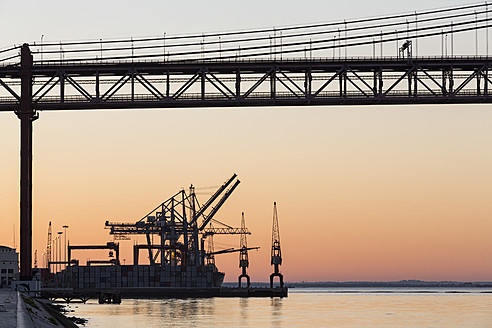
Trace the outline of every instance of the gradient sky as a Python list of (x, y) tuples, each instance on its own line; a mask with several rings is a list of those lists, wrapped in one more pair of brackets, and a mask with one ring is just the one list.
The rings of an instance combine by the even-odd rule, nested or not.
[[(247, 224), (254, 234), (248, 238), (249, 245), (263, 247), (250, 253), (250, 273), (254, 281), (265, 281), (271, 270), (269, 258), (273, 201), (277, 201), (284, 263), (282, 269), (287, 281), (388, 280), (412, 279), (435, 280), (492, 280), (492, 201), (492, 111), (489, 105), (398, 106), (134, 110), (86, 112), (42, 112), (34, 125), (34, 173), (33, 241), (40, 265), (50, 219), (58, 232), (64, 224), (69, 225), (69, 238), (73, 244), (104, 243), (112, 239), (104, 228), (104, 221), (135, 221), (182, 187), (219, 185), (236, 172), (242, 182), (217, 217), (226, 223), (239, 226), (241, 211), (245, 212)], [(0, 12), (4, 13), (0, 28), (11, 31), (0, 38), (0, 47), (40, 39), (41, 33), (48, 40), (160, 35), (164, 32), (177, 33), (220, 31), (254, 27), (271, 27), (434, 8), (464, 2), (420, 1), (387, 4), (383, 1), (348, 1), (335, 4), (324, 1), (304, 1), (287, 7), (283, 1), (237, 3), (225, 1), (191, 2), (123, 1), (32, 1), (0, 3)], [(0, 113), (0, 244), (13, 245), (13, 225), (18, 231), (19, 209), (19, 122), (13, 113)], [(237, 254), (218, 256), (217, 265), (226, 275), (226, 280), (235, 281), (239, 271)], [(216, 248), (238, 245), (240, 237), (215, 238)], [(123, 258), (131, 262), (131, 241), (123, 241)]]

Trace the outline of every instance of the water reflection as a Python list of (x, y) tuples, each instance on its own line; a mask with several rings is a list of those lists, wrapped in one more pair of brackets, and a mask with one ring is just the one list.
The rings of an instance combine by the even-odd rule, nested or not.
[(240, 310), (241, 322), (243, 326), (247, 326), (248, 322), (249, 312), (250, 310), (248, 306), (249, 304), (249, 298), (240, 298), (239, 301)]
[(108, 304), (97, 304), (96, 300), (86, 304), (72, 304), (73, 315), (90, 319), (86, 327), (116, 327), (120, 328), (139, 327), (224, 327), (228, 328), (239, 327), (278, 327), (323, 326), (347, 328), (388, 327), (396, 328), (417, 327), (444, 327), (448, 328), (469, 327), (490, 327), (492, 320), (492, 293), (449, 294), (443, 293), (436, 294), (382, 293), (318, 293), (300, 292), (296, 290), (290, 294), (288, 298), (221, 298), (199, 299), (125, 300), (120, 305)]
[(282, 305), (283, 299), (281, 298), (271, 298), (270, 300), (272, 324), (272, 327), (281, 327), (282, 325)]

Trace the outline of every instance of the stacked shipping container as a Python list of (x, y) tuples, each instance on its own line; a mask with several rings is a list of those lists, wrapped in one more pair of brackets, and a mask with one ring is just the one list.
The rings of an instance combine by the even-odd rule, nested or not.
[(218, 271), (214, 265), (200, 266), (190, 266), (152, 265), (139, 265), (135, 266), (131, 265), (106, 265), (104, 266), (73, 266), (62, 272), (61, 275), (65, 274), (67, 279), (59, 279), (70, 282), (65, 286), (77, 289), (93, 289), (135, 287), (221, 287), (224, 277), (224, 273)]

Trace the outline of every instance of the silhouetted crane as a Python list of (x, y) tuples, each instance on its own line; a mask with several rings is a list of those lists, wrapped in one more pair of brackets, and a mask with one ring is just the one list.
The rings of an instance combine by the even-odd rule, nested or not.
[[(204, 266), (206, 261), (211, 261), (206, 257), (222, 253), (211, 251), (206, 252), (205, 245), (206, 238), (216, 234), (232, 234), (249, 233), (238, 228), (234, 228), (226, 225), (214, 218), (218, 211), (240, 183), (235, 173), (201, 206), (192, 185), (188, 194), (183, 189), (162, 203), (138, 221), (133, 223), (119, 223), (106, 221), (105, 226), (110, 229), (110, 233), (121, 239), (122, 236), (137, 235), (145, 235), (147, 245), (137, 245), (139, 249), (148, 249), (150, 265), (155, 265), (160, 254), (160, 264), (168, 263), (175, 265), (175, 261), (184, 266), (189, 265)], [(152, 236), (160, 236), (160, 243), (154, 244)], [(217, 228), (208, 226), (212, 221), (222, 226)]]
[(283, 275), (279, 271), (279, 267), (282, 263), (281, 251), (280, 242), (280, 237), (277, 211), (276, 202), (274, 202), (273, 220), (272, 235), (271, 263), (274, 267), (274, 272), (270, 276), (270, 287), (273, 288), (273, 281), (275, 276), (279, 277), (280, 287), (283, 288)]
[[(246, 271), (246, 270), (249, 265), (249, 263), (247, 241), (246, 233), (242, 232), (240, 235), (240, 244), (239, 265), (240, 269), (241, 267), (242, 272), (240, 276), (238, 278), (238, 286), (241, 287), (242, 277), (246, 278), (247, 282), (246, 287), (249, 288), (250, 286), (250, 278)], [(242, 231), (245, 231), (246, 228), (245, 223), (244, 212), (242, 212), (241, 227)]]

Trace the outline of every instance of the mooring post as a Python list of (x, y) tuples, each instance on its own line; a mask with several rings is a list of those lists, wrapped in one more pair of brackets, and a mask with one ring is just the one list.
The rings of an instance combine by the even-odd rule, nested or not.
[(38, 118), (38, 117), (32, 106), (32, 77), (33, 57), (29, 48), (28, 44), (23, 44), (21, 51), (21, 68), (20, 72), (21, 86), (21, 96), (18, 111), (17, 109), (16, 114), (20, 120), (20, 280), (32, 280), (32, 122)]

